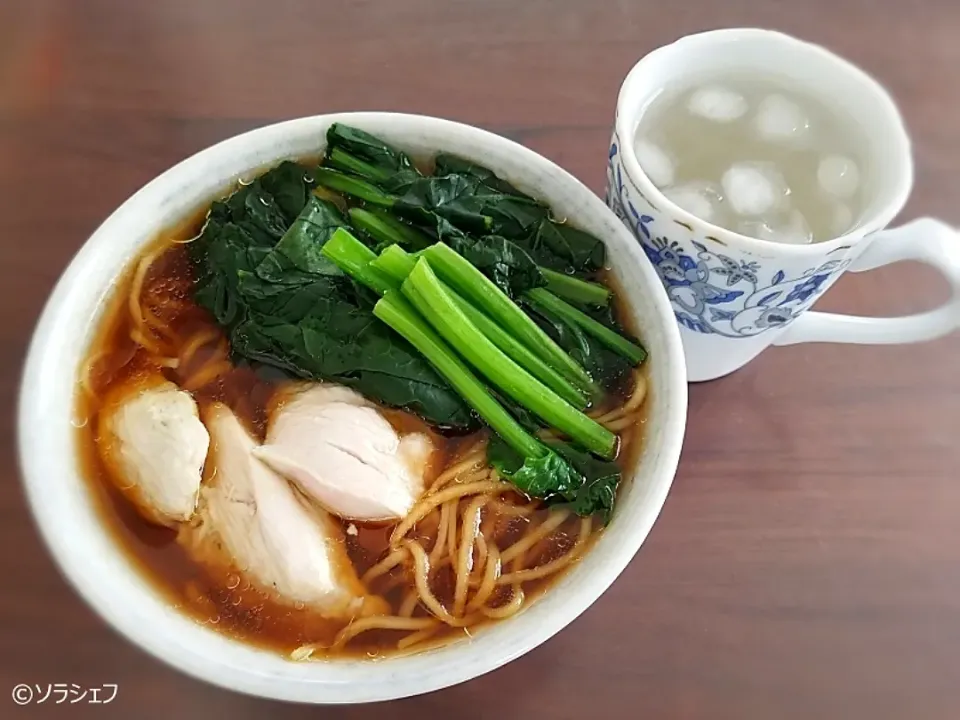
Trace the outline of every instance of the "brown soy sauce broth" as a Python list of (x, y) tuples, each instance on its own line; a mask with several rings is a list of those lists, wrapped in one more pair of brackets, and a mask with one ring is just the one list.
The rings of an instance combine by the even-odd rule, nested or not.
[[(177, 531), (147, 522), (115, 487), (96, 447), (96, 420), (109, 390), (141, 373), (158, 369), (153, 356), (129, 338), (132, 326), (127, 303), (135, 272), (135, 262), (118, 284), (84, 360), (87, 384), (91, 392), (77, 391), (76, 420), (82, 474), (104, 522), (133, 565), (164, 599), (199, 623), (256, 646), (286, 654), (303, 644), (329, 645), (345, 623), (320, 617), (316, 612), (280, 603), (247, 581), (235, 567), (217, 571), (196, 562), (177, 538)], [(207, 313), (192, 302), (193, 272), (186, 241), (200, 233), (207, 209), (180, 226), (162, 233), (144, 254), (160, 251), (144, 280), (144, 290), (170, 300), (162, 318), (183, 337), (204, 330), (226, 343), (225, 335)], [(225, 375), (190, 390), (200, 406), (223, 401), (262, 441), (271, 397), (286, 378), (274, 369), (235, 364)], [(393, 526), (373, 526), (336, 520), (343, 526), (346, 551), (359, 576), (385, 556)], [(426, 485), (479, 436), (441, 437), (418, 418), (402, 411), (383, 409), (384, 415), (399, 432), (429, 432), (437, 449), (427, 470)], [(372, 630), (355, 637), (338, 656), (378, 657), (394, 653), (401, 631)], [(531, 550), (538, 565), (567, 553), (579, 534), (578, 518), (570, 518), (549, 538)], [(545, 517), (550, 511), (544, 508), (528, 518), (502, 517), (484, 510), (483, 524), (498, 523), (500, 547), (506, 547), (522, 534), (525, 524)], [(188, 363), (178, 368), (160, 367), (163, 376), (181, 386), (208, 358), (216, 343), (199, 348)], [(621, 435), (621, 450), (617, 462), (624, 470), (633, 467), (642, 447), (642, 415), (637, 427)], [(397, 570), (374, 582), (371, 591), (394, 584), (381, 593), (395, 611), (413, 582), (395, 583)], [(423, 650), (472, 633), (489, 620), (463, 628), (444, 628), (416, 649)], [(453, 595), (453, 574), (449, 566), (436, 571), (433, 587), (439, 601), (447, 606)], [(556, 580), (556, 576), (523, 584), (528, 603)], [(600, 280), (613, 289), (618, 302), (623, 302), (608, 272)], [(629, 328), (625, 307), (617, 306), (615, 315)], [(216, 470), (207, 463), (205, 481)], [(593, 543), (600, 532), (595, 529), (587, 542)], [(427, 611), (419, 606), (413, 616), (426, 615)], [(509, 593), (506, 586), (496, 592), (505, 598)], [(611, 406), (622, 398), (609, 398)]]

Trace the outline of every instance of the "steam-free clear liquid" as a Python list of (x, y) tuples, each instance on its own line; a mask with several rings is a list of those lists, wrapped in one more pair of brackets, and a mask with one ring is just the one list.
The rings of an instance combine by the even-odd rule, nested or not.
[(781, 243), (804, 244), (837, 238), (855, 228), (867, 204), (865, 174), (868, 170), (864, 141), (853, 121), (798, 85), (746, 73), (719, 76), (678, 91), (666, 91), (653, 101), (641, 119), (634, 146), (643, 171), (668, 199), (703, 220), (747, 236)]

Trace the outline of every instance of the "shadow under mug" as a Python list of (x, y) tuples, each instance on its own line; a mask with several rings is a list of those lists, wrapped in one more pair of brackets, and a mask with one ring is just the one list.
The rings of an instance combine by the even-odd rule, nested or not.
[[(809, 342), (836, 342), (886, 344), (919, 342), (940, 337), (960, 327), (960, 233), (944, 223), (927, 217), (890, 230), (883, 230), (905, 204), (914, 180), (910, 143), (897, 107), (882, 86), (858, 68), (823, 48), (780, 33), (761, 29), (728, 29), (689, 35), (650, 53), (637, 63), (625, 79), (618, 98), (615, 128), (609, 151), (606, 202), (634, 234), (663, 282), (680, 327), (690, 382), (716, 379), (742, 367), (769, 346)], [(719, 72), (757, 71), (785, 78), (844, 112), (864, 134), (868, 151), (866, 196), (871, 199), (858, 224), (840, 238), (808, 245), (787, 245), (750, 238), (704, 222), (665, 199), (642, 170), (633, 149), (639, 121), (647, 106), (666, 87), (686, 85)], [(951, 300), (935, 310), (906, 317), (871, 318), (807, 311), (845, 271), (864, 271), (904, 260), (918, 260), (938, 268), (951, 283)]]

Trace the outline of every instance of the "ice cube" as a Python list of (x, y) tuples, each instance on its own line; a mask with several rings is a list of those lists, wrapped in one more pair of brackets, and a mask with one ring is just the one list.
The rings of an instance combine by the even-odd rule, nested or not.
[(743, 235), (761, 240), (772, 241), (776, 240), (776, 234), (773, 228), (768, 224), (761, 220), (743, 220), (737, 226), (737, 232)]
[(789, 220), (787, 224), (781, 228), (777, 229), (778, 236), (777, 241), (787, 244), (809, 244), (813, 242), (813, 234), (805, 218), (799, 210), (793, 209), (790, 213)]
[(731, 122), (741, 117), (747, 112), (748, 106), (746, 99), (739, 93), (721, 86), (710, 85), (697, 89), (690, 96), (687, 104), (688, 110), (693, 114), (717, 122), (726, 123)]
[(662, 191), (669, 200), (684, 210), (704, 221), (711, 222), (716, 218), (720, 202), (720, 195), (718, 189), (704, 181), (694, 181), (667, 188)]
[(789, 192), (781, 175), (774, 166), (768, 163), (739, 163), (730, 167), (724, 174), (721, 181), (726, 199), (737, 214), (747, 216), (757, 216), (765, 214), (779, 207)]
[(856, 163), (848, 157), (840, 155), (830, 155), (821, 159), (817, 173), (817, 177), (821, 188), (829, 194), (839, 198), (848, 198), (855, 194), (860, 184), (860, 174)]
[(812, 233), (804, 217), (798, 210), (794, 209), (790, 212), (786, 221), (774, 222), (770, 220), (754, 219), (741, 221), (738, 226), (738, 232), (747, 236), (767, 241), (788, 244), (810, 244), (813, 240)]
[(853, 214), (850, 208), (844, 204), (840, 203), (835, 206), (830, 223), (832, 233), (838, 237), (850, 230), (853, 225)]
[(675, 171), (673, 161), (664, 149), (650, 141), (638, 139), (634, 147), (637, 159), (641, 167), (653, 184), (659, 188), (673, 184)]
[(809, 121), (798, 104), (783, 95), (773, 94), (763, 99), (758, 108), (755, 122), (757, 130), (762, 138), (769, 141), (780, 142), (796, 140), (804, 135), (809, 127)]

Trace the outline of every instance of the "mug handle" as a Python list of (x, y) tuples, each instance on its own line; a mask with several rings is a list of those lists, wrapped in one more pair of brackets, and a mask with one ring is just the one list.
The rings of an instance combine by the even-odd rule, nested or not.
[(931, 218), (920, 218), (894, 229), (878, 232), (868, 247), (847, 269), (853, 272), (862, 272), (905, 260), (916, 260), (932, 266), (941, 272), (950, 283), (952, 296), (945, 304), (933, 310), (903, 317), (875, 318), (818, 312), (804, 312), (774, 341), (773, 345), (788, 345), (806, 342), (827, 342), (869, 344), (903, 344), (933, 340), (960, 328), (960, 233), (954, 228), (941, 221)]

